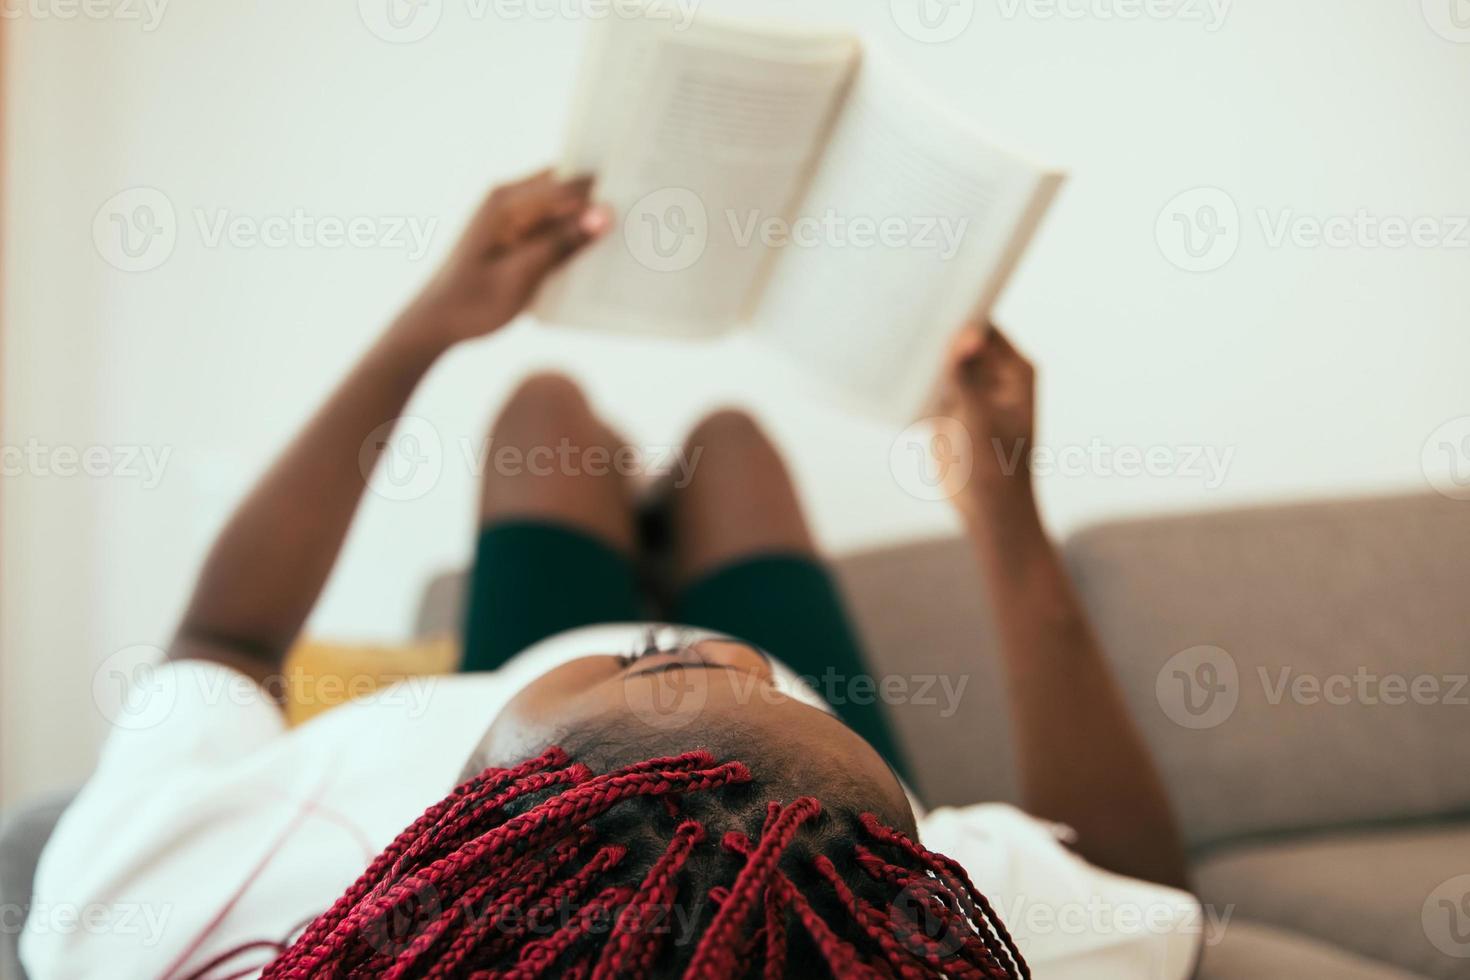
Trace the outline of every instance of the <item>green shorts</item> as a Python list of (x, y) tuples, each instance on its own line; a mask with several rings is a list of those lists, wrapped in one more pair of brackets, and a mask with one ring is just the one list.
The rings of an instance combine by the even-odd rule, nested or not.
[[(588, 533), (549, 522), (509, 521), (486, 527), (480, 534), (468, 596), (462, 671), (492, 671), (532, 644), (569, 629), (606, 623), (639, 622), (653, 618), (639, 591), (637, 569), (629, 558)], [(851, 690), (851, 679), (869, 674), (854, 630), (830, 575), (817, 561), (802, 555), (774, 554), (742, 560), (714, 571), (683, 590), (663, 619), (734, 636), (766, 651), (822, 692), (832, 685)], [(903, 776), (909, 773), (877, 698), (835, 698), (834, 710)]]

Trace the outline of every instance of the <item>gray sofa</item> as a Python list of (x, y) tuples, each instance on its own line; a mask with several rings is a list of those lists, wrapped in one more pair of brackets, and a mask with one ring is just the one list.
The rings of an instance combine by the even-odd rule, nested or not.
[[(1109, 524), (1076, 534), (1065, 545), (1070, 567), (1170, 789), (1191, 851), (1197, 890), (1216, 918), (1198, 975), (1206, 980), (1397, 980), (1470, 977), (1470, 689), (1462, 683), (1470, 664), (1470, 506), (1431, 495), (1300, 505)], [(839, 578), (879, 672), (913, 673), (922, 650), (923, 670), (967, 678), (959, 710), (944, 718), (941, 704), (910, 703), (890, 709), (900, 737), (918, 764), (918, 790), (933, 805), (1017, 799), (990, 619), (976, 568), (963, 541), (938, 540), (849, 556), (836, 564)], [(418, 625), (425, 635), (450, 631), (458, 620), (462, 576), (450, 575), (430, 584)], [(0, 870), (14, 864), (6, 843), (0, 842)]]

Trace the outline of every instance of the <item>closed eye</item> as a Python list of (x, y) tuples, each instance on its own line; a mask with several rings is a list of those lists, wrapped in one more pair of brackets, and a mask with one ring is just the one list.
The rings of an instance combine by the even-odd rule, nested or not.
[(692, 644), (704, 635), (703, 632), (684, 627), (661, 625), (649, 625), (640, 634), (632, 650), (618, 657), (624, 667), (630, 666), (642, 658), (659, 654), (685, 654), (692, 650)]

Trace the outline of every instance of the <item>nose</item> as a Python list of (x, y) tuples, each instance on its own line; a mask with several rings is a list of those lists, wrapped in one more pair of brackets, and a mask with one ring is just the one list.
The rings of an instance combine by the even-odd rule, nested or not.
[(697, 642), (690, 649), (705, 662), (737, 669), (767, 677), (772, 673), (769, 658), (764, 652), (744, 642), (728, 638), (708, 638)]

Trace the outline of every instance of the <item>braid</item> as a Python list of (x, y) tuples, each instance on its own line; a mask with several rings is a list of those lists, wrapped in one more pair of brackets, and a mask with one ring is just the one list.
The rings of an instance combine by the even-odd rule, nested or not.
[(986, 898), (976, 889), (965, 870), (956, 862), (946, 856), (929, 851), (900, 832), (882, 825), (872, 813), (865, 813), (860, 816), (860, 824), (869, 835), (882, 842), (896, 845), (951, 887), (957, 883), (961, 886), (954, 893), (964, 905), (970, 921), (979, 923), (985, 927), (981, 934), (983, 941), (994, 951), (997, 945), (1003, 947), (1020, 976), (1029, 980), (1030, 972), (1002, 921), (994, 912)]
[(266, 980), (373, 975), (395, 980), (474, 978), (529, 980), (546, 975), (591, 980), (680, 976), (699, 980), (754, 974), (768, 980), (826, 972), (833, 976), (906, 980), (945, 977), (997, 980), (1030, 976), (1011, 937), (962, 868), (866, 813), (834, 810), (809, 795), (763, 805), (763, 820), (751, 811), (757, 789), (748, 766), (701, 750), (641, 761), (599, 774), (555, 748), (512, 768), (488, 768), (430, 807), (388, 846), (346, 892), (264, 970)]
[(779, 980), (784, 976), (786, 964), (786, 930), (785, 921), (789, 904), (780, 890), (773, 888), (768, 890), (765, 899), (765, 921), (764, 925), (765, 959), (763, 974), (763, 980)]
[(592, 980), (604, 980), (630, 972), (647, 976), (657, 955), (660, 943), (666, 932), (655, 927), (671, 913), (677, 888), (676, 877), (694, 849), (706, 836), (704, 828), (696, 821), (686, 820), (680, 824), (668, 849), (651, 870), (638, 895), (621, 913), (617, 929), (610, 936), (601, 958), (592, 972)]
[(870, 904), (856, 896), (827, 856), (821, 855), (815, 861), (816, 870), (830, 883), (838, 898), (861, 927), (866, 935), (881, 947), (891, 963), (904, 980), (919, 980), (926, 974), (902, 954), (907, 950), (895, 937), (886, 917)]
[[(820, 803), (809, 797), (802, 797), (779, 813), (774, 821), (770, 820), (758, 846), (750, 856), (715, 918), (702, 937), (687, 974), (691, 977), (723, 977), (735, 972), (735, 951), (747, 917), (753, 909), (757, 898), (768, 885), (776, 870), (777, 863), (804, 821), (820, 812)], [(725, 839), (729, 848), (739, 836), (733, 832)]]
[(919, 910), (931, 917), (940, 938), (933, 937), (925, 924), (910, 920), (911, 912), (888, 916), (890, 927), (915, 952), (929, 962), (966, 953), (966, 961), (983, 969), (983, 974), (969, 971), (967, 975), (1004, 977), (1012, 975), (1006, 967), (1000, 966), (992, 943), (973, 934), (964, 915), (955, 911), (953, 895), (947, 892), (931, 878), (915, 874), (901, 866), (883, 860), (860, 845), (857, 849), (858, 864), (875, 879), (886, 882), (898, 891), (899, 900), (917, 905)]

